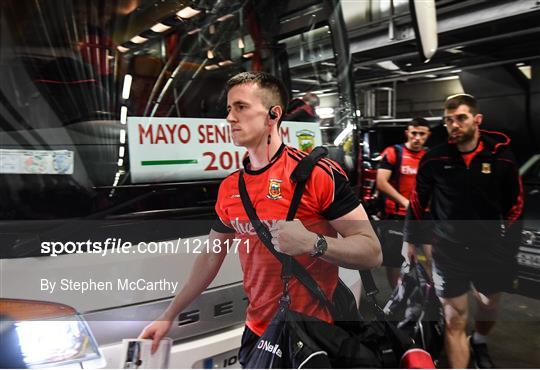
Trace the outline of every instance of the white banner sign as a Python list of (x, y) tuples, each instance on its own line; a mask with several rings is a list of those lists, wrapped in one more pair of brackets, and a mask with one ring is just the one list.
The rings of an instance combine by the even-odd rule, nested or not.
[[(128, 117), (127, 122), (131, 179), (133, 183), (196, 180), (222, 178), (242, 167), (242, 160), (246, 152), (245, 148), (235, 146), (232, 141), (232, 136), (230, 125), (223, 119), (138, 117)], [(304, 122), (283, 122), (280, 129), (284, 143), (309, 152), (313, 147), (321, 145), (322, 141), (319, 127), (317, 123)]]

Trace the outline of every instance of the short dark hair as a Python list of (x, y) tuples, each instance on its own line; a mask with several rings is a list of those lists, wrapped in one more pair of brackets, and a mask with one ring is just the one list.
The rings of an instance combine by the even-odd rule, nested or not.
[(417, 127), (422, 126), (422, 127), (426, 127), (429, 129), (430, 129), (430, 125), (428, 120), (422, 117), (415, 117), (410, 121), (409, 126)]
[(235, 86), (250, 83), (254, 83), (262, 89), (267, 90), (270, 94), (268, 101), (266, 97), (262, 97), (264, 103), (270, 108), (271, 106), (280, 105), (285, 113), (288, 102), (288, 93), (282, 81), (274, 76), (264, 72), (242, 72), (229, 79), (226, 84), (226, 93)]
[(316, 107), (320, 105), (320, 100), (318, 96), (314, 93), (308, 92), (302, 98), (302, 100), (313, 107)]
[(470, 112), (474, 115), (478, 114), (479, 111), (477, 101), (475, 97), (469, 94), (461, 93), (462, 94), (457, 94), (449, 96), (446, 100), (444, 106), (444, 110), (453, 110), (457, 109), (461, 105), (465, 105), (469, 107)]

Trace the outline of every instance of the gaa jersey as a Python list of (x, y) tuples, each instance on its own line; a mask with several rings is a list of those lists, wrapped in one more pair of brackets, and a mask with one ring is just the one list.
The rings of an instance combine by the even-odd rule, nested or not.
[[(421, 159), (427, 151), (425, 150), (415, 151), (409, 150), (404, 144), (402, 147), (402, 157), (398, 177), (399, 186), (396, 186), (394, 179), (393, 181), (394, 176), (391, 177), (390, 182), (393, 187), (402, 195), (409, 200), (411, 194), (415, 187), (417, 170)], [(382, 154), (382, 159), (379, 168), (388, 169), (394, 172), (397, 159), (396, 156), (396, 150), (394, 146), (390, 146), (385, 149)], [(405, 216), (406, 214), (406, 210), (402, 205), (398, 205), (394, 200), (386, 196), (385, 207), (386, 214)]]
[(482, 140), (479, 140), (476, 147), (472, 151), (464, 153), (461, 153), (467, 168), (469, 168), (472, 161), (477, 154), (481, 152), (484, 148), (484, 146)]
[[(248, 300), (246, 325), (260, 337), (278, 309), (278, 302), (282, 294), (281, 263), (267, 249), (259, 239), (243, 207), (238, 188), (239, 170), (226, 178), (220, 186), (216, 208), (220, 221), (214, 225), (213, 229), (219, 232), (235, 232), (235, 238), (241, 239), (238, 250), (240, 261), (244, 276), (244, 287)], [(308, 181), (296, 215), (308, 230), (335, 238), (336, 232), (327, 221), (343, 216), (356, 208), (360, 203), (350, 189), (346, 175), (337, 163), (325, 158), (317, 163)], [(249, 157), (244, 160), (244, 177), (247, 191), (260, 219), (272, 230), (279, 220), (285, 220), (293, 194), (295, 185), (288, 179), (299, 161), (308, 154), (283, 144), (266, 167), (256, 170), (249, 170)], [(289, 282), (289, 291), (291, 299), (291, 309), (328, 322), (332, 321), (330, 313), (303, 285), (294, 278)], [(295, 256), (297, 261), (303, 265), (323, 290), (327, 297), (331, 298), (338, 281), (338, 266), (308, 255)]]

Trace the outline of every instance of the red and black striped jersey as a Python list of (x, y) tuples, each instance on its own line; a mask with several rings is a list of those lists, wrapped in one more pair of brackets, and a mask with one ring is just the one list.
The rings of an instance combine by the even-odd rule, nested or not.
[[(236, 238), (242, 239), (238, 252), (244, 276), (244, 288), (249, 301), (246, 324), (256, 335), (261, 335), (276, 312), (283, 287), (281, 279), (281, 264), (266, 248), (259, 240), (242, 205), (238, 187), (239, 172), (237, 171), (225, 179), (220, 186), (216, 210), (221, 222), (213, 227), (218, 232), (234, 232)], [(331, 160), (324, 158), (318, 162), (309, 178), (296, 215), (308, 230), (335, 238), (336, 234), (328, 221), (342, 216), (353, 210), (360, 204), (349, 186), (347, 176), (338, 164)], [(290, 175), (298, 163), (308, 153), (283, 145), (265, 168), (250, 171), (249, 157), (244, 160), (244, 178), (249, 195), (260, 219), (272, 230), (278, 220), (285, 220), (294, 190), (294, 183), (290, 181)], [(338, 278), (338, 267), (321, 259), (305, 255), (295, 257), (310, 273), (328, 297), (332, 297)], [(324, 306), (317, 301), (295, 278), (290, 282), (291, 308), (302, 313), (330, 322), (331, 316)]]
[[(404, 145), (402, 146), (401, 163), (400, 168), (396, 169), (397, 158), (396, 157), (396, 149), (392, 146), (386, 148), (382, 154), (382, 159), (379, 168), (387, 169), (393, 171), (398, 171), (397, 176), (392, 176), (390, 183), (395, 187), (398, 192), (406, 198), (409, 199), (411, 194), (414, 189), (416, 182), (416, 178), (419, 162), (426, 152), (426, 150), (414, 151), (410, 150)], [(386, 196), (385, 205), (386, 214), (396, 214), (401, 216), (405, 216), (406, 210), (402, 205), (398, 205), (394, 200)], [(396, 184), (392, 179), (399, 177)]]

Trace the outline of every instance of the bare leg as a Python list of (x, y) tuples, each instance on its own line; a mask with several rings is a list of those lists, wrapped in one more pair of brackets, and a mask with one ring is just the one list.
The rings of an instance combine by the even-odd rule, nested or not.
[(496, 293), (489, 295), (485, 295), (474, 290), (474, 295), (476, 299), (477, 303), (476, 326), (476, 330), (479, 334), (484, 335), (488, 335), (491, 330), (495, 324), (497, 316), (499, 309), (501, 297), (501, 293)]
[(466, 328), (468, 316), (468, 300), (467, 293), (460, 296), (452, 298), (440, 298), (443, 307), (445, 318), (445, 350), (447, 355), (450, 368), (467, 368), (470, 356), (468, 343), (466, 333)]
[(426, 259), (423, 265), (430, 279), (433, 279), (432, 272), (432, 245), (430, 244), (424, 244), (422, 245), (423, 253)]
[(400, 270), (399, 268), (391, 267), (386, 267), (386, 273), (389, 284), (393, 290), (395, 288), (397, 284), (400, 277)]

